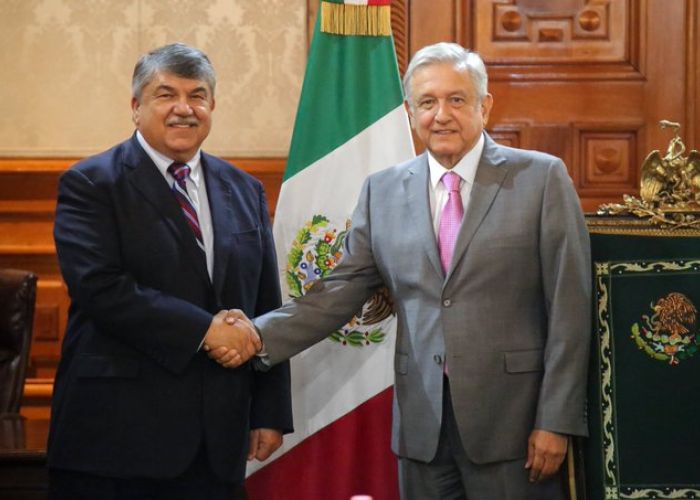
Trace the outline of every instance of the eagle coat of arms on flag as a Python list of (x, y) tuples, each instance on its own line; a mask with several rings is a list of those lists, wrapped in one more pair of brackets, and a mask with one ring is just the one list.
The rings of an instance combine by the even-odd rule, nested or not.
[[(350, 226), (350, 220), (347, 221), (344, 229), (340, 231), (330, 226), (330, 221), (325, 215), (315, 214), (297, 233), (287, 257), (286, 279), (290, 297), (297, 298), (305, 294), (315, 281), (329, 274), (342, 257), (342, 246)], [(382, 342), (386, 336), (380, 324), (393, 313), (393, 303), (386, 288), (381, 288), (346, 325), (330, 334), (329, 339), (344, 345), (359, 347)]]

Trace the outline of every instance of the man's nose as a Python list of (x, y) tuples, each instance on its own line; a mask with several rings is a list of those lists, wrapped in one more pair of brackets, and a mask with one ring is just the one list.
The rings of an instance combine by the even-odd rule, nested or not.
[(435, 113), (435, 120), (442, 122), (449, 121), (451, 117), (451, 111), (446, 101), (438, 101)]
[(175, 104), (173, 111), (177, 114), (181, 116), (188, 116), (193, 114), (193, 109), (188, 103), (186, 99), (179, 99)]

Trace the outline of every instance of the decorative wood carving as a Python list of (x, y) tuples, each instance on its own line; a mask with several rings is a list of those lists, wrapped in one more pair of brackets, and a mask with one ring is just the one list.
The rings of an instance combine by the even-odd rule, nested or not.
[(523, 129), (527, 127), (527, 124), (506, 123), (502, 123), (488, 129), (489, 135), (498, 143), (509, 147), (520, 148), (521, 146), (521, 136)]
[(629, 29), (627, 23), (629, 3), (617, 0), (586, 0), (563, 2), (531, 2), (520, 0), (491, 0), (477, 2), (476, 40), (478, 49), (487, 60), (502, 62), (530, 62), (534, 59), (540, 62), (576, 62), (625, 61), (629, 40)]
[(608, 123), (599, 125), (591, 124), (574, 124), (575, 142), (575, 158), (578, 165), (580, 174), (577, 187), (582, 197), (591, 192), (599, 193), (606, 192), (627, 193), (632, 194), (637, 192), (639, 188), (639, 167), (641, 160), (638, 150), (638, 135), (642, 125), (612, 125)]
[[(479, 52), (490, 66), (491, 79), (544, 79), (548, 76), (569, 79), (641, 79), (639, 48), (644, 33), (632, 28), (645, 8), (647, 0), (570, 0), (562, 1), (518, 0), (461, 0), (471, 8), (469, 25), (459, 42)], [(582, 62), (586, 64), (585, 71), (581, 67)]]

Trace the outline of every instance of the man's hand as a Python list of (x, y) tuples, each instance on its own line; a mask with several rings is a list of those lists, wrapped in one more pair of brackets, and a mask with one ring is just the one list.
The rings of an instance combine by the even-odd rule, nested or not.
[(543, 430), (535, 429), (530, 435), (528, 442), (528, 456), (525, 468), (530, 470), (530, 474), (529, 478), (530, 482), (537, 482), (555, 474), (559, 469), (566, 455), (568, 443), (567, 437), (563, 435)]
[(248, 457), (249, 461), (255, 458), (260, 461), (267, 459), (270, 455), (280, 447), (283, 441), (282, 433), (274, 429), (266, 429), (262, 428), (258, 429), (252, 430), (250, 434), (250, 443)]
[(226, 323), (230, 325), (234, 325), (238, 321), (242, 321), (254, 328), (252, 321), (239, 309), (232, 309), (227, 311), (224, 319)]
[[(246, 362), (262, 348), (261, 342), (254, 327), (241, 311), (237, 310), (227, 311), (223, 310), (215, 315), (204, 339), (204, 347), (210, 357), (226, 368), (235, 368)], [(226, 322), (225, 318), (230, 314), (234, 314), (234, 320)]]

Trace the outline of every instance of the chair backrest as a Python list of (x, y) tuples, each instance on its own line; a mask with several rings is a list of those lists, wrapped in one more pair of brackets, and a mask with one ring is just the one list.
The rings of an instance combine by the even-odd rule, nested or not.
[(31, 272), (8, 269), (0, 269), (0, 413), (19, 413), (31, 341), (35, 303), (37, 276)]

